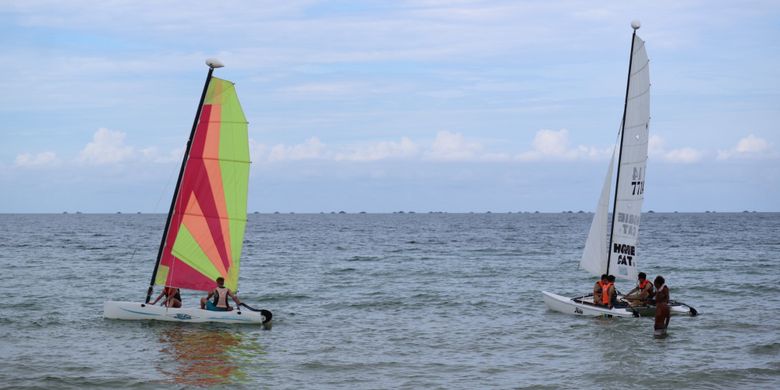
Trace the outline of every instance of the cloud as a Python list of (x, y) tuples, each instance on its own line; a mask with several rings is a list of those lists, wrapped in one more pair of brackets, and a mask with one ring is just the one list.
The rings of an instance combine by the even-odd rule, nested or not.
[(55, 152), (48, 151), (35, 154), (28, 153), (18, 154), (15, 160), (15, 165), (18, 167), (32, 168), (37, 167), (46, 167), (53, 166), (59, 164), (59, 160)]
[(772, 147), (773, 145), (766, 140), (751, 134), (737, 141), (736, 146), (727, 150), (718, 150), (718, 160), (725, 160), (735, 158), (768, 158), (776, 156)]
[(661, 137), (656, 135), (652, 135), (649, 137), (648, 150), (649, 156), (653, 158), (659, 158), (663, 161), (673, 163), (681, 163), (685, 164), (694, 163), (702, 160), (705, 155), (704, 151), (689, 147), (685, 147), (676, 149), (668, 150), (665, 147), (665, 140)]
[(157, 163), (161, 163), (180, 162), (182, 159), (184, 153), (185, 147), (182, 147), (170, 150), (167, 152), (162, 152), (156, 147), (153, 146), (140, 149), (140, 157), (145, 161)]
[(270, 161), (290, 161), (325, 158), (326, 145), (321, 142), (318, 137), (311, 137), (302, 144), (287, 146), (280, 144), (276, 145), (270, 149), (267, 158)]
[(532, 143), (532, 150), (520, 153), (516, 156), (516, 160), (525, 161), (552, 160), (577, 160), (581, 159), (592, 160), (600, 159), (610, 157), (613, 147), (608, 147), (601, 149), (596, 147), (580, 145), (576, 147), (570, 147), (569, 134), (567, 129), (555, 130), (542, 129), (537, 132)]
[(396, 141), (378, 141), (355, 144), (339, 145), (326, 145), (315, 136), (302, 143), (290, 145), (280, 144), (269, 146), (250, 139), (250, 151), (252, 162), (281, 162), (316, 159), (334, 161), (357, 162), (367, 162), (385, 160), (412, 160), (454, 162), (461, 161), (473, 161), (496, 162), (554, 160), (595, 160), (608, 158), (612, 152), (612, 147), (601, 148), (582, 145), (574, 147), (569, 146), (568, 131), (564, 129), (558, 131), (544, 130), (537, 132), (532, 144), (533, 150), (516, 154), (503, 150), (490, 150), (484, 143), (458, 132), (438, 131), (431, 142), (419, 142), (405, 136)]
[(81, 151), (79, 155), (78, 161), (94, 165), (113, 164), (121, 162), (130, 158), (134, 155), (134, 147), (124, 145), (126, 133), (119, 131), (115, 131), (104, 128), (99, 128), (94, 135), (92, 142), (88, 143)]
[(402, 137), (399, 142), (389, 141), (380, 141), (351, 147), (349, 151), (334, 155), (336, 160), (359, 161), (373, 161), (389, 159), (400, 159), (413, 157), (419, 154), (420, 146), (407, 137)]
[(425, 154), (426, 157), (433, 160), (468, 160), (477, 158), (484, 148), (479, 142), (466, 140), (462, 134), (445, 131), (439, 131), (430, 148)]

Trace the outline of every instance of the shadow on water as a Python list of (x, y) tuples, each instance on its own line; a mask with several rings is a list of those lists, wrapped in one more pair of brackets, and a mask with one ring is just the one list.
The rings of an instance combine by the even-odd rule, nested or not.
[(159, 329), (158, 334), (162, 357), (156, 364), (157, 369), (174, 384), (188, 386), (215, 386), (247, 383), (251, 380), (248, 372), (252, 365), (265, 363), (263, 346), (253, 340), (251, 336), (231, 329), (218, 327), (194, 327), (173, 325)]

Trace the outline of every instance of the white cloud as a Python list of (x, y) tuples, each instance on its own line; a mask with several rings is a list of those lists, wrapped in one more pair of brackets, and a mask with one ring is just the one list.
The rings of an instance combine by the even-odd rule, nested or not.
[(685, 148), (674, 149), (669, 151), (664, 154), (664, 160), (675, 163), (693, 163), (697, 162), (701, 160), (704, 154), (703, 152), (689, 147), (683, 147)]
[(385, 160), (410, 160), (415, 159), (431, 161), (490, 161), (494, 162), (505, 161), (572, 160), (594, 160), (608, 158), (612, 152), (612, 147), (600, 148), (582, 145), (574, 147), (569, 145), (568, 131), (564, 129), (557, 131), (540, 129), (532, 143), (533, 150), (514, 155), (506, 151), (490, 150), (482, 142), (465, 136), (461, 133), (448, 131), (439, 131), (430, 143), (416, 142), (408, 137), (403, 137), (398, 141), (377, 141), (358, 144), (336, 145), (326, 145), (315, 136), (302, 143), (290, 145), (280, 144), (269, 146), (250, 139), (250, 154), (253, 162), (279, 162), (318, 159), (332, 161), (365, 162)]
[(772, 145), (766, 140), (751, 134), (737, 141), (736, 146), (730, 149), (718, 151), (718, 160), (724, 160), (734, 158), (766, 158), (775, 156), (772, 149)]
[(462, 134), (445, 131), (439, 131), (430, 148), (425, 154), (427, 158), (435, 160), (467, 160), (477, 158), (484, 148), (479, 142), (466, 140)]
[(53, 166), (58, 164), (59, 160), (55, 152), (48, 151), (35, 154), (28, 153), (18, 154), (15, 160), (15, 165), (18, 167), (40, 167)]
[(162, 163), (181, 162), (184, 152), (185, 147), (182, 147), (170, 150), (167, 152), (161, 152), (158, 147), (153, 146), (140, 149), (140, 157), (145, 161), (157, 163)]
[(591, 146), (579, 145), (575, 147), (570, 147), (569, 134), (567, 129), (555, 130), (542, 129), (537, 132), (532, 143), (533, 150), (520, 153), (515, 157), (521, 161), (556, 160), (568, 160), (587, 159), (592, 160), (610, 157), (613, 147), (599, 148)]
[(651, 158), (658, 158), (666, 162), (675, 163), (694, 163), (700, 161), (706, 154), (702, 151), (694, 148), (688, 147), (667, 150), (665, 146), (666, 142), (662, 137), (655, 135), (651, 135), (649, 138), (648, 153)]
[(118, 163), (128, 159), (134, 155), (134, 151), (133, 147), (124, 145), (126, 133), (119, 131), (115, 131), (104, 128), (99, 128), (94, 135), (92, 142), (88, 143), (80, 152), (78, 160), (87, 163), (97, 165)]
[(374, 161), (388, 159), (409, 158), (417, 155), (421, 148), (408, 137), (402, 137), (400, 142), (386, 141), (382, 141), (361, 145), (351, 147), (349, 151), (334, 155), (336, 160), (359, 161)]
[(325, 158), (326, 145), (321, 142), (317, 137), (311, 137), (302, 144), (287, 146), (280, 144), (273, 146), (270, 150), (267, 157), (268, 161), (290, 161)]

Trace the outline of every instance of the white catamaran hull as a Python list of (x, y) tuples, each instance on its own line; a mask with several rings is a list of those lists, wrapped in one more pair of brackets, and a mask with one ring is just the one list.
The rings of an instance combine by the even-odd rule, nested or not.
[(563, 313), (586, 316), (597, 317), (603, 316), (624, 317), (634, 317), (635, 313), (623, 308), (615, 308), (611, 309), (604, 307), (596, 306), (592, 303), (584, 303), (587, 301), (577, 302), (573, 299), (548, 292), (542, 291), (544, 301), (549, 309)]
[(193, 323), (212, 322), (238, 324), (263, 324), (271, 321), (261, 311), (243, 310), (235, 310), (226, 312), (205, 310), (198, 308), (169, 308), (136, 302), (108, 301), (104, 303), (103, 317), (109, 319), (132, 320), (152, 320)]
[[(544, 291), (542, 292), (544, 300), (549, 309), (563, 313), (570, 314), (588, 316), (639, 317), (644, 317), (653, 316), (656, 309), (652, 306), (643, 306), (631, 308), (616, 307), (611, 309), (604, 307), (594, 305), (592, 301), (592, 297), (586, 297), (570, 298)], [(696, 310), (686, 305), (676, 302), (672, 302), (669, 307), (672, 315), (688, 315), (693, 316), (697, 315)]]

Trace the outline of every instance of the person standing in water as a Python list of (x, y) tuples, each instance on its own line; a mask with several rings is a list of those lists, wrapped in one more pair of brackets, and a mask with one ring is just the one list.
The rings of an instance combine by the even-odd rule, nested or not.
[[(227, 297), (231, 297), (238, 307), (241, 303), (235, 294), (229, 289), (224, 286), (224, 277), (219, 277), (216, 279), (217, 287), (209, 293), (207, 297), (201, 299), (201, 309), (216, 311), (231, 311), (233, 308), (228, 303)], [(213, 296), (213, 300), (209, 300), (212, 298)]]
[(656, 311), (654, 329), (657, 334), (665, 333), (670, 321), (670, 315), (669, 300), (670, 296), (668, 287), (665, 284), (665, 279), (659, 275), (654, 279), (654, 285), (656, 290), (655, 297)]

